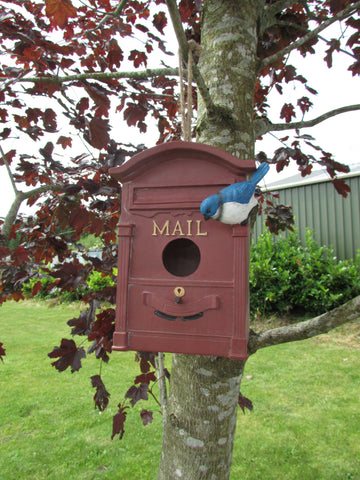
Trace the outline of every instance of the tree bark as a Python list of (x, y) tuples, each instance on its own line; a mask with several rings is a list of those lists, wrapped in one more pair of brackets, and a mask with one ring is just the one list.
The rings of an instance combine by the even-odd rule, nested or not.
[[(163, 446), (158, 480), (182, 479), (187, 480), (227, 480), (230, 474), (240, 384), (245, 362), (213, 357), (182, 355), (174, 355), (172, 369), (169, 397), (164, 418)], [(215, 108), (210, 111), (199, 97), (197, 134), (199, 142), (218, 147), (242, 159), (254, 158), (253, 109), (257, 59), (256, 55), (257, 37), (257, 5), (264, 2), (243, 0), (207, 0), (202, 13), (201, 57), (198, 65), (202, 76), (206, 80)]]

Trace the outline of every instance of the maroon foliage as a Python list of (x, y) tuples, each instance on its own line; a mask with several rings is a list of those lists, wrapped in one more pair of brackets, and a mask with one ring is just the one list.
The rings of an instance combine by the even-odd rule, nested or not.
[(0, 342), (0, 359), (3, 363), (4, 359), (3, 361), (3, 356), (7, 355), (6, 354), (6, 352), (4, 348), (3, 347), (3, 343)]
[(147, 400), (148, 398), (148, 384), (144, 383), (142, 383), (138, 388), (134, 385), (126, 392), (125, 397), (126, 398), (130, 399), (130, 402), (132, 407), (140, 400)]
[(124, 425), (126, 418), (128, 406), (122, 406), (121, 404), (118, 405), (119, 411), (114, 415), (113, 420), (113, 430), (111, 438), (112, 439), (117, 435), (119, 435), (119, 439), (122, 439), (125, 431), (124, 429)]
[(251, 401), (246, 397), (239, 393), (238, 402), (238, 404), (242, 410), (245, 415), (245, 408), (246, 408), (250, 411), (254, 410), (253, 409), (253, 405)]
[(96, 388), (96, 392), (94, 396), (95, 408), (97, 408), (101, 411), (105, 410), (109, 402), (109, 399), (110, 395), (107, 391), (103, 382), (100, 376), (101, 375), (95, 375), (91, 377), (92, 388)]
[(153, 413), (154, 412), (143, 409), (142, 411), (141, 409), (140, 415), (144, 426), (152, 422), (153, 420)]
[(73, 373), (81, 368), (81, 359), (86, 356), (83, 346), (78, 348), (73, 340), (62, 339), (60, 347), (56, 347), (47, 355), (51, 358), (55, 358), (59, 357), (59, 359), (51, 363), (59, 372), (66, 370), (69, 367), (71, 367), (71, 373)]

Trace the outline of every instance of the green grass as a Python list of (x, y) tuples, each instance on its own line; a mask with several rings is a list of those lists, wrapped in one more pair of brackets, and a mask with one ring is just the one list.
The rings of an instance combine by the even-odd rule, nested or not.
[[(91, 357), (83, 361), (84, 368), (72, 375), (69, 370), (60, 374), (53, 368), (47, 354), (65, 336), (69, 338), (69, 330), (65, 321), (78, 314), (79, 307), (65, 306), (49, 308), (47, 303), (7, 303), (0, 308), (0, 339), (8, 350), (4, 364), (0, 364), (0, 479), (5, 480), (48, 480), (77, 479), (156, 480), (161, 444), (161, 417), (155, 413), (153, 424), (143, 427), (138, 413), (143, 407), (158, 410), (153, 403), (137, 406), (129, 412), (123, 440), (111, 440), (112, 417), (138, 370), (133, 353), (114, 353), (108, 366), (103, 364), (102, 377), (111, 394), (109, 408), (101, 414), (93, 408), (93, 393), (89, 377), (98, 373), (98, 362)], [(253, 401), (254, 411), (245, 415), (239, 412), (231, 480), (311, 480), (360, 479), (360, 408), (359, 404), (360, 384), (360, 354), (359, 327), (355, 326), (325, 337), (264, 349), (249, 359), (245, 374), (254, 378), (242, 382), (242, 393)]]

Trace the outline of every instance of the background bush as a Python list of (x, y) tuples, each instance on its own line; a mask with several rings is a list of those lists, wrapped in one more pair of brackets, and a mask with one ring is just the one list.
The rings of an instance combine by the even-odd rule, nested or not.
[(323, 246), (319, 246), (313, 238), (312, 232), (307, 230), (305, 245), (301, 244), (297, 231), (286, 236), (276, 238), (267, 231), (259, 236), (256, 244), (252, 246), (250, 272), (250, 307), (253, 314), (281, 313), (280, 314), (291, 312), (319, 314), (342, 304), (360, 294), (360, 258), (359, 253), (355, 260), (350, 260), (337, 261), (332, 249)]
[(56, 279), (41, 272), (40, 271), (39, 275), (33, 278), (23, 285), (23, 292), (25, 297), (32, 297), (33, 288), (38, 281), (41, 280), (42, 287), (34, 297), (41, 299), (46, 299), (60, 297), (62, 301), (69, 302), (81, 300), (87, 294), (103, 290), (104, 288), (114, 286), (115, 282), (111, 275), (104, 275), (100, 272), (96, 271), (92, 271), (89, 275), (86, 287), (82, 286), (74, 290), (64, 291), (60, 292), (57, 288), (51, 287), (52, 282)]

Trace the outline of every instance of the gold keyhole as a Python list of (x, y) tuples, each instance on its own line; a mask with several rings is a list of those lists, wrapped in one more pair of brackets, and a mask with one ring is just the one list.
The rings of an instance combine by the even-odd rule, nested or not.
[(174, 293), (176, 297), (180, 298), (184, 296), (185, 294), (185, 289), (182, 287), (177, 287), (174, 289)]

